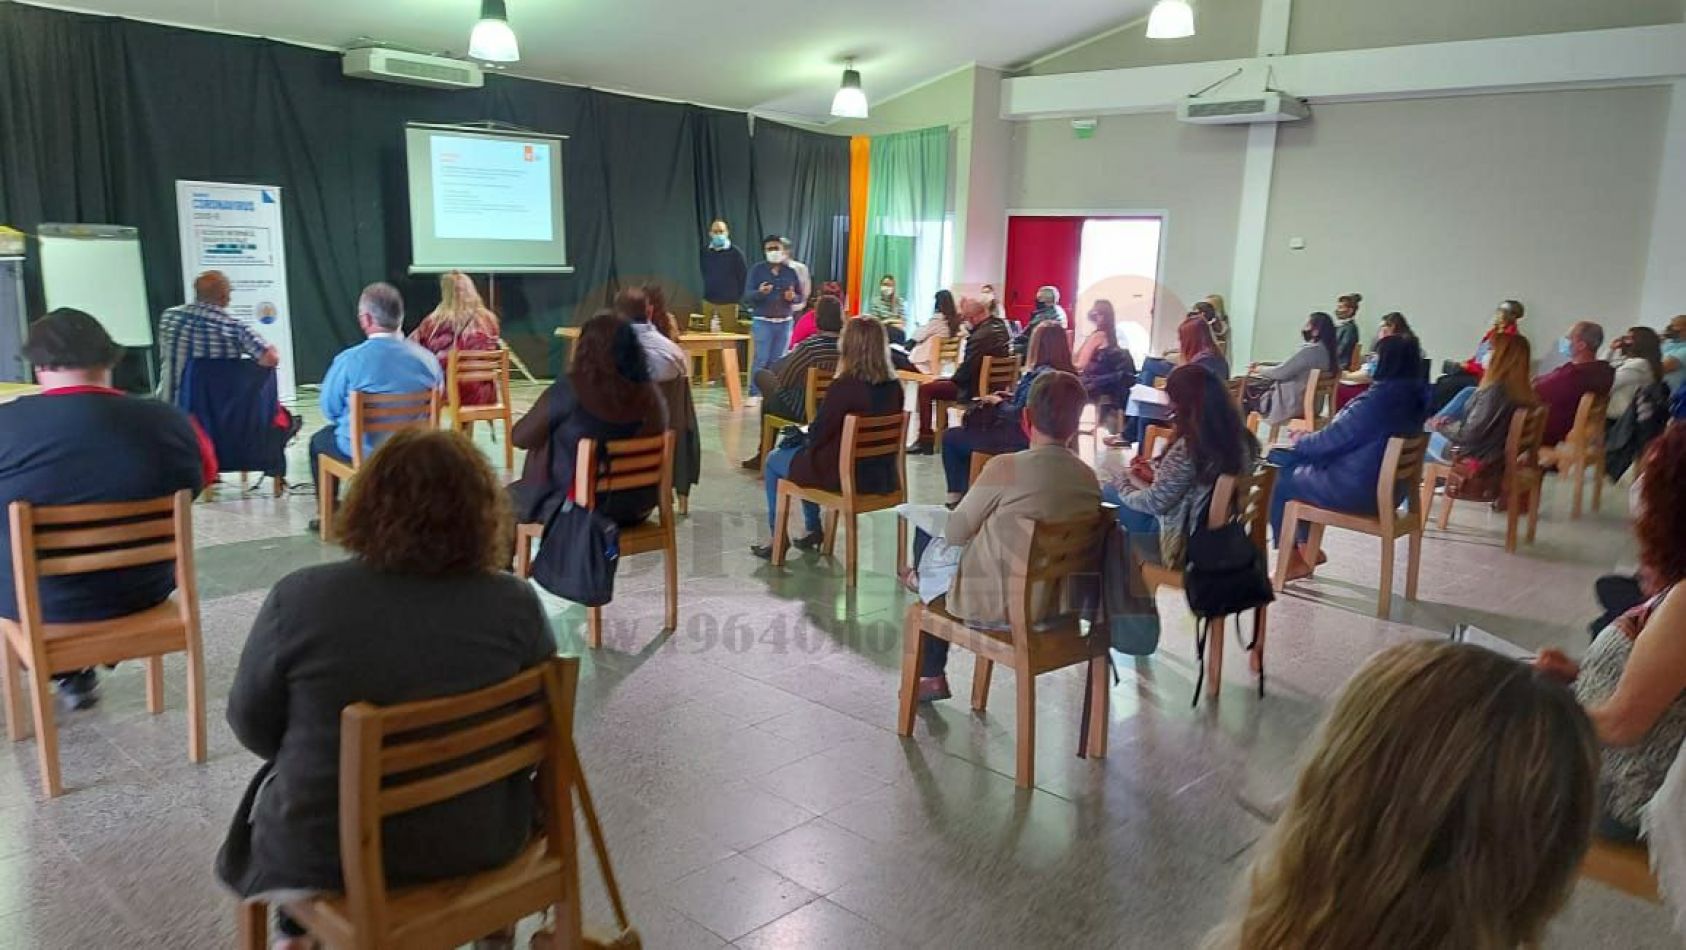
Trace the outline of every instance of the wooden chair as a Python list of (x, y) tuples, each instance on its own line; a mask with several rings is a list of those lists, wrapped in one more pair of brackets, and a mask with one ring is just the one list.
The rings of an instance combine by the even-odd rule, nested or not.
[[(980, 395), (1013, 390), (1021, 372), (1018, 358), (1010, 356), (984, 356), (980, 364), (977, 391)], [(949, 423), (949, 411), (971, 404), (971, 400), (936, 400), (933, 405), (934, 452), (940, 456), (943, 435)]]
[[(19, 621), (0, 618), (0, 652), (3, 656), (3, 697), (8, 737), (15, 742), (29, 736), (18, 681), (21, 666), (27, 669), (43, 792), (49, 798), (62, 794), (51, 675), (134, 659), (147, 659), (146, 698), (150, 714), (164, 711), (163, 655), (182, 651), (187, 657), (188, 753), (191, 762), (204, 762), (206, 746), (204, 666), (191, 530), (192, 491), (182, 490), (173, 495), (144, 501), (48, 506), (13, 501), (8, 513)], [(40, 579), (164, 563), (173, 564), (177, 590), (161, 604), (129, 615), (93, 622), (47, 623), (41, 618)]]
[(1580, 877), (1596, 881), (1652, 903), (1661, 903), (1658, 880), (1652, 872), (1647, 847), (1641, 843), (1627, 844), (1608, 841), (1595, 836), (1580, 869)]
[(1138, 452), (1136, 457), (1150, 460), (1157, 457), (1161, 449), (1169, 447), (1172, 430), (1169, 426), (1155, 425), (1144, 426)]
[[(572, 494), (576, 503), (592, 509), (602, 493), (655, 487), (658, 493), (657, 520), (619, 529), (619, 557), (658, 552), (664, 555), (665, 591), (665, 630), (676, 630), (678, 609), (678, 564), (672, 478), (675, 437), (671, 430), (659, 435), (600, 443), (590, 439), (580, 439), (576, 453), (575, 486)], [(525, 523), (516, 526), (516, 566), (518, 577), (532, 577), (532, 543), (542, 540), (543, 524)], [(589, 646), (594, 649), (602, 647), (602, 606), (587, 607)], [(599, 457), (605, 452), (608, 460), (599, 473)]]
[(942, 337), (937, 348), (937, 358), (934, 367), (939, 377), (945, 367), (957, 366), (959, 360), (963, 340), (957, 336)]
[(1571, 517), (1577, 519), (1581, 516), (1586, 471), (1593, 470), (1592, 507), (1594, 512), (1600, 511), (1602, 488), (1605, 479), (1608, 396), (1588, 393), (1581, 396), (1572, 430), (1560, 444), (1543, 448), (1540, 453), (1541, 463), (1554, 467), (1561, 478), (1569, 479), (1573, 490)]
[[(837, 536), (839, 515), (847, 521), (846, 582), (848, 588), (856, 587), (858, 568), (858, 519), (860, 515), (890, 509), (907, 500), (906, 443), (907, 411), (873, 415), (852, 413), (845, 417), (840, 458), (841, 491), (836, 493), (800, 486), (785, 478), (778, 482), (772, 558), (772, 565), (782, 566), (785, 562), (789, 541), (787, 531), (792, 503), (799, 501), (813, 502), (826, 509), (825, 536), (821, 551), (826, 556), (832, 555)], [(866, 459), (894, 457), (898, 487), (889, 493), (863, 494), (858, 491), (855, 482), (858, 464)], [(905, 520), (897, 518), (897, 573), (906, 567), (907, 543)]]
[(1035, 756), (1036, 676), (1070, 666), (1086, 663), (1090, 686), (1090, 727), (1086, 752), (1093, 759), (1106, 754), (1110, 687), (1108, 659), (1110, 640), (1104, 635), (1085, 636), (1078, 618), (1073, 616), (1032, 624), (1033, 599), (1046, 590), (1059, 587), (1068, 576), (1098, 572), (1104, 536), (1115, 522), (1112, 511), (1104, 508), (1092, 515), (1066, 522), (1037, 522), (1027, 518), (1016, 519), (1027, 544), (1013, 554), (1007, 595), (1008, 631), (977, 630), (946, 611), (944, 602), (910, 604), (905, 616), (897, 732), (904, 738), (912, 736), (917, 702), (918, 679), (924, 652), (923, 635), (933, 636), (977, 654), (971, 705), (977, 712), (985, 711), (994, 663), (1006, 664), (1015, 674), (1017, 734), (1015, 781), (1020, 789), (1034, 786)]
[(1233, 404), (1239, 414), (1242, 413), (1245, 400), (1245, 393), (1247, 377), (1232, 377), (1227, 383), (1226, 386)]
[[(1547, 414), (1546, 407), (1530, 408), (1519, 408), (1513, 412), (1504, 454), (1505, 467), (1500, 494), (1506, 501), (1507, 525), (1505, 547), (1507, 552), (1514, 553), (1517, 547), (1519, 524), (1525, 510), (1528, 518), (1527, 542), (1531, 544), (1535, 541), (1544, 472), (1538, 461)], [(1426, 518), (1432, 516), (1434, 491), (1438, 482), (1449, 480), (1451, 465), (1425, 460), (1423, 483), (1423, 509)], [(1440, 530), (1447, 531), (1455, 499), (1448, 493), (1444, 498), (1439, 523)]]
[[(339, 789), (339, 835), (345, 893), (309, 897), (283, 905), (290, 916), (324, 944), (343, 950), (386, 948), (454, 948), (509, 926), (524, 917), (554, 908), (557, 947), (589, 946), (583, 930), (575, 804), (578, 793), (600, 861), (606, 855), (572, 737), (579, 660), (554, 657), (501, 683), (461, 695), (384, 707), (357, 702), (342, 711)], [(532, 772), (542, 829), (515, 859), (500, 868), (466, 877), (404, 888), (389, 888), (382, 859), (382, 821)], [(240, 904), (240, 946), (246, 950), (267, 948), (267, 902), (255, 898)], [(624, 908), (611, 871), (605, 878), (617, 916), (624, 918)]]
[[(1282, 423), (1271, 423), (1266, 444), (1275, 443), (1283, 429), (1306, 432), (1317, 431), (1326, 426), (1333, 417), (1336, 387), (1339, 380), (1338, 374), (1326, 374), (1319, 370), (1312, 370), (1308, 376), (1304, 402), (1301, 416), (1289, 419)], [(1249, 414), (1247, 421), (1247, 429), (1257, 432), (1262, 417), (1257, 412)]]
[(364, 461), (365, 441), (370, 437), (384, 438), (394, 432), (412, 428), (437, 428), (440, 409), (440, 393), (436, 390), (394, 394), (378, 394), (353, 391), (350, 396), (349, 412), (351, 427), (351, 462), (347, 463), (327, 454), (318, 455), (318, 480), (319, 532), (323, 542), (332, 538), (332, 520), (336, 509), (339, 483), (352, 477)]
[[(1236, 504), (1240, 504), (1241, 521), (1254, 544), (1267, 559), (1269, 548), (1269, 505), (1278, 470), (1272, 466), (1261, 466), (1251, 474), (1240, 476), (1221, 476), (1215, 484), (1208, 512), (1208, 525), (1214, 528), (1222, 526), (1229, 520)], [(1208, 698), (1217, 699), (1221, 689), (1224, 642), (1223, 618), (1206, 621), (1206, 691)], [(1166, 587), (1181, 590), (1185, 588), (1184, 571), (1155, 564), (1143, 564), (1142, 578), (1150, 590)], [(1262, 606), (1253, 611), (1253, 645), (1249, 654), (1251, 671), (1262, 678), (1268, 606)]]
[(760, 457), (764, 467), (767, 455), (774, 449), (779, 431), (787, 425), (803, 425), (815, 418), (820, 404), (835, 379), (835, 362), (828, 364), (810, 367), (806, 373), (804, 404), (805, 419), (787, 419), (770, 412), (763, 413), (761, 421), (760, 444)]
[(990, 459), (994, 458), (997, 453), (988, 453), (974, 450), (970, 457), (969, 463), (968, 486), (975, 484)]
[[(448, 355), (446, 389), (452, 424), (455, 428), (466, 433), (471, 431), (474, 422), (502, 423), (505, 470), (512, 471), (514, 467), (514, 447), (510, 437), (513, 425), (510, 391), (510, 353), (500, 348), (495, 350), (470, 350), (452, 349)], [(461, 384), (491, 383), (497, 395), (497, 401), (490, 405), (464, 406), (461, 400)]]
[[(1280, 536), (1284, 543), (1277, 557), (1275, 587), (1279, 592), (1286, 586), (1291, 546), (1301, 522), (1309, 522), (1308, 559), (1314, 571), (1325, 527), (1330, 526), (1377, 536), (1381, 541), (1380, 583), (1377, 616), (1382, 619), (1390, 617), (1395, 543), (1402, 535), (1408, 539), (1406, 599), (1416, 600), (1422, 540), (1426, 520), (1421, 503), (1421, 483), (1428, 438), (1425, 434), (1390, 438), (1377, 481), (1377, 516), (1361, 515), (1320, 508), (1295, 499), (1286, 504)], [(1406, 512), (1401, 515), (1397, 499), (1402, 488)]]

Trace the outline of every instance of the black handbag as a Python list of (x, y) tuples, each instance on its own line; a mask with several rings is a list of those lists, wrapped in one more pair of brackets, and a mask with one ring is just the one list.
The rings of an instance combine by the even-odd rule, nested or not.
[[(542, 588), (563, 599), (589, 607), (603, 606), (612, 600), (619, 555), (619, 528), (612, 518), (596, 509), (588, 509), (569, 499), (556, 508), (546, 520), (538, 551), (531, 566), (532, 577)], [(608, 472), (607, 452), (599, 456), (599, 474)]]
[[(1275, 599), (1264, 554), (1254, 543), (1240, 520), (1233, 519), (1217, 528), (1210, 528), (1202, 518), (1188, 540), (1184, 582), (1185, 592), (1191, 612), (1197, 617), (1196, 650), (1197, 681), (1195, 685), (1194, 704), (1198, 704), (1205, 673), (1204, 655), (1209, 634), (1215, 629), (1220, 637), (1223, 632), (1222, 618), (1265, 607)], [(1263, 697), (1265, 681), (1261, 654), (1259, 672), (1259, 695)], [(1256, 643), (1242, 645), (1250, 653)]]

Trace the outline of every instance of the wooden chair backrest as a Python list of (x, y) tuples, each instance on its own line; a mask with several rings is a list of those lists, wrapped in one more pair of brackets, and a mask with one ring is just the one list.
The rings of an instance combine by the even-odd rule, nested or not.
[(984, 356), (980, 368), (978, 393), (983, 394), (1012, 390), (1016, 385), (1020, 372), (1019, 359), (1011, 356)]
[(1169, 426), (1153, 425), (1143, 427), (1138, 457), (1150, 460), (1156, 458), (1161, 449), (1168, 448), (1173, 430)]
[(1107, 532), (1117, 523), (1112, 509), (1102, 508), (1094, 514), (1067, 521), (1036, 521), (1027, 517), (1016, 517), (1018, 535), (1028, 542), (1011, 553), (1008, 599), (1008, 616), (1017, 649), (1027, 652), (1038, 598), (1057, 596), (1061, 584), (1073, 574), (1098, 574), (1101, 569), (1102, 545)]
[(339, 834), (348, 914), (359, 934), (384, 935), (389, 931), (386, 878), (382, 860), (382, 820), (444, 801), (517, 775), (536, 771), (539, 811), (546, 825), (546, 854), (555, 857), (573, 853), (573, 788), (576, 783), (572, 730), (578, 672), (578, 659), (553, 657), (494, 686), (463, 694), (384, 707), (360, 701), (345, 708), (341, 715)]
[(816, 417), (820, 405), (835, 379), (836, 366), (833, 364), (810, 367), (807, 371), (805, 391), (806, 420), (811, 423)]
[(353, 391), (350, 396), (351, 446), (353, 464), (360, 468), (365, 458), (364, 444), (371, 437), (382, 438), (398, 431), (413, 428), (437, 428), (440, 408), (440, 395), (437, 389), (406, 393), (382, 394)]
[(475, 408), (502, 408), (510, 405), (509, 389), (510, 381), (510, 353), (501, 347), (493, 350), (472, 350), (452, 349), (449, 353), (447, 365), (447, 393), (450, 406), (455, 410), (461, 406), (460, 383), (493, 382), (498, 398), (497, 406), (476, 406)]
[(660, 434), (628, 439), (604, 441), (581, 439), (576, 450), (574, 500), (588, 508), (596, 507), (598, 494), (644, 488), (658, 488), (658, 507), (663, 525), (669, 522), (672, 497), (673, 461), (675, 433), (670, 429)]
[(1605, 443), (1609, 397), (1589, 392), (1584, 394), (1579, 401), (1573, 427), (1565, 440), (1576, 450), (1581, 452), (1601, 450)]
[(1361, 369), (1364, 362), (1365, 356), (1362, 346), (1358, 345), (1354, 345), (1345, 370), (1351, 372), (1355, 372)]
[(1397, 496), (1402, 486), (1407, 510), (1413, 514), (1421, 516), (1421, 497), (1420, 488), (1428, 443), (1428, 434), (1409, 436), (1395, 436), (1388, 441), (1382, 465), (1378, 476), (1377, 491), (1378, 518), (1385, 530), (1392, 530), (1398, 505)]
[(1338, 374), (1313, 369), (1308, 377), (1303, 412), (1303, 418), (1312, 423), (1315, 428), (1321, 429), (1332, 418)]
[(845, 417), (840, 456), (840, 473), (842, 492), (845, 497), (857, 495), (855, 484), (858, 463), (866, 459), (894, 456), (898, 487), (895, 493), (905, 497), (907, 484), (906, 461), (906, 434), (909, 415), (905, 410), (874, 415), (851, 413)]
[(8, 508), (13, 579), (20, 624), (33, 639), (39, 635), (42, 622), (38, 592), (39, 579), (174, 562), (179, 589), (190, 598), (193, 572), (191, 514), (193, 493), (185, 490), (166, 496), (138, 501), (41, 507), (25, 501), (12, 502)]
[(1268, 550), (1269, 532), (1269, 503), (1274, 487), (1278, 470), (1275, 466), (1259, 466), (1249, 473), (1237, 476), (1221, 476), (1215, 484), (1208, 512), (1208, 527), (1218, 528), (1229, 520), (1236, 504), (1240, 504), (1240, 516), (1246, 533), (1261, 550)]
[(940, 339), (938, 346), (938, 365), (934, 368), (940, 371), (942, 365), (958, 363), (962, 342), (960, 336), (947, 336)]
[(1530, 408), (1519, 408), (1514, 411), (1508, 432), (1504, 458), (1506, 466), (1505, 476), (1507, 480), (1517, 473), (1539, 467), (1539, 452), (1542, 447), (1544, 431), (1549, 412), (1543, 405)]

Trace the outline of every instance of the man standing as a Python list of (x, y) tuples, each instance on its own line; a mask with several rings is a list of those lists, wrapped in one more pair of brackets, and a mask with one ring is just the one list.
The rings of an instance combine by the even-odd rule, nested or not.
[(1011, 355), (1011, 334), (1001, 317), (990, 316), (987, 306), (980, 299), (968, 297), (962, 300), (959, 308), (962, 317), (970, 328), (962, 358), (952, 377), (935, 379), (920, 385), (916, 394), (920, 428), (917, 442), (908, 452), (914, 455), (928, 455), (934, 452), (933, 412), (935, 401), (963, 401), (977, 397), (984, 356), (1006, 357)]
[[(48, 505), (135, 501), (165, 496), (184, 489), (197, 492), (216, 475), (217, 465), (208, 443), (181, 410), (155, 400), (130, 397), (111, 387), (111, 369), (122, 353), (96, 319), (81, 311), (61, 307), (31, 325), (22, 351), (33, 367), (43, 392), (0, 406), (0, 512), (16, 500)], [(165, 601), (175, 588), (174, 564), (165, 563), (37, 579), (43, 622), (72, 623), (106, 620), (145, 610)], [(62, 703), (74, 709), (86, 708), (97, 702), (95, 671), (91, 668), (55, 676)], [(8, 521), (0, 518), (0, 617), (16, 621), (20, 615), (11, 563)]]
[[(756, 381), (764, 395), (760, 416), (770, 415), (804, 423), (812, 421), (807, 416), (806, 395), (807, 376), (810, 368), (819, 368), (828, 374), (836, 365), (839, 354), (838, 339), (843, 323), (841, 300), (837, 296), (827, 295), (820, 297), (815, 306), (816, 333), (806, 338), (773, 366), (756, 372)], [(758, 452), (740, 464), (747, 470), (760, 470), (761, 458)]]
[(755, 382), (755, 373), (776, 363), (784, 354), (788, 346), (795, 308), (802, 299), (800, 277), (788, 263), (787, 242), (777, 235), (768, 235), (763, 242), (764, 260), (750, 269), (745, 289), (752, 315), (751, 331), (754, 353), (751, 369), (751, 395), (759, 395), (760, 391)]
[(279, 351), (243, 322), (229, 315), (226, 310), (231, 296), (231, 286), (225, 275), (218, 271), (206, 271), (194, 280), (195, 302), (168, 309), (161, 317), (158, 330), (161, 367), (158, 397), (174, 406), (187, 361), (194, 358), (231, 359), (246, 356), (266, 367), (273, 367), (279, 364)]
[(1573, 325), (1566, 336), (1558, 341), (1559, 353), (1569, 358), (1568, 362), (1533, 380), (1534, 393), (1549, 412), (1542, 443), (1548, 447), (1562, 442), (1572, 430), (1580, 399), (1585, 394), (1608, 395), (1614, 382), (1615, 373), (1612, 365), (1596, 356), (1605, 336), (1600, 325), (1585, 320)]
[(732, 245), (728, 225), (724, 220), (716, 219), (710, 224), (708, 244), (701, 251), (700, 266), (703, 283), (703, 298), (702, 313), (711, 329), (718, 323), (720, 328), (727, 331), (738, 330), (739, 304), (746, 284), (748, 268), (742, 252)]
[(1059, 305), (1060, 293), (1058, 288), (1051, 285), (1046, 285), (1039, 288), (1036, 293), (1034, 309), (1022, 333), (1012, 341), (1013, 352), (1021, 356), (1027, 352), (1030, 337), (1036, 326), (1045, 321), (1053, 321), (1063, 328), (1069, 326), (1066, 311)]
[(638, 288), (627, 288), (618, 292), (613, 302), (614, 312), (623, 320), (628, 322), (637, 334), (651, 380), (658, 384), (689, 374), (689, 360), (684, 350), (662, 333), (652, 321), (646, 294)]
[[(403, 302), (396, 288), (383, 282), (365, 286), (358, 299), (358, 322), (367, 340), (336, 355), (321, 384), (320, 404), (326, 425), (312, 436), (308, 447), (312, 482), (318, 481), (319, 456), (324, 454), (349, 463), (352, 457), (350, 393), (397, 394), (439, 389), (443, 379), (437, 359), (425, 349), (402, 338)], [(365, 439), (365, 453), (374, 449), (372, 440)], [(311, 531), (319, 527), (313, 521)]]
[(799, 283), (799, 291), (798, 306), (804, 306), (811, 297), (813, 285), (811, 275), (808, 266), (794, 257), (793, 245), (788, 237), (783, 237), (781, 243), (785, 262), (796, 272)]

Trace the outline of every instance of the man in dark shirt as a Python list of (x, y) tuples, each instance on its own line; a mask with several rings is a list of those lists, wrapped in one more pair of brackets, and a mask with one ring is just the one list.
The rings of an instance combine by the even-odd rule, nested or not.
[[(198, 491), (216, 474), (217, 465), (208, 443), (179, 408), (160, 402), (130, 397), (111, 387), (111, 368), (122, 353), (96, 319), (81, 311), (59, 308), (31, 325), (24, 350), (44, 391), (0, 406), (0, 509), (16, 501), (53, 505), (145, 500), (187, 489)], [(175, 588), (173, 564), (159, 564), (38, 579), (42, 622), (65, 623), (103, 620), (130, 614), (162, 603)], [(15, 621), (20, 616), (12, 570), (9, 519), (0, 522), (0, 617)], [(56, 676), (65, 703), (82, 709), (96, 701), (93, 669)]]
[(952, 377), (933, 380), (919, 385), (917, 397), (920, 430), (918, 440), (909, 452), (916, 455), (932, 455), (934, 442), (933, 412), (935, 401), (969, 400), (977, 396), (983, 359), (987, 356), (1004, 357), (1011, 355), (1012, 336), (1004, 320), (989, 315), (989, 310), (982, 301), (969, 297), (962, 300), (959, 309), (970, 330), (964, 345), (963, 356)]
[[(818, 367), (825, 373), (834, 368), (838, 357), (838, 335), (843, 326), (842, 303), (836, 296), (826, 295), (820, 297), (815, 306), (816, 334), (804, 340), (771, 367), (756, 371), (755, 380), (764, 397), (761, 409), (763, 418), (769, 414), (785, 419), (807, 422), (806, 389), (808, 369)], [(740, 463), (744, 469), (759, 470), (761, 466), (760, 452)]]
[(1060, 290), (1050, 284), (1039, 288), (1036, 293), (1034, 309), (1026, 324), (1022, 333), (1012, 340), (1012, 352), (1023, 357), (1028, 350), (1029, 339), (1035, 328), (1042, 322), (1051, 320), (1063, 327), (1069, 326), (1067, 313), (1060, 304)]
[(709, 328), (714, 329), (714, 321), (719, 320), (719, 330), (736, 333), (739, 329), (739, 302), (743, 296), (748, 273), (745, 259), (741, 251), (731, 244), (729, 228), (725, 221), (717, 219), (710, 223), (708, 244), (701, 251), (700, 270), (703, 281), (703, 297), (702, 314), (709, 323)]
[(785, 354), (791, 334), (794, 312), (801, 298), (801, 280), (798, 272), (790, 264), (783, 239), (777, 235), (768, 235), (763, 242), (764, 260), (750, 269), (743, 292), (752, 313), (751, 330), (753, 353), (750, 395), (762, 395), (754, 380), (753, 372), (772, 366)]
[(1535, 379), (1533, 385), (1535, 394), (1549, 411), (1542, 444), (1549, 446), (1562, 442), (1572, 429), (1580, 400), (1585, 393), (1608, 396), (1614, 381), (1614, 369), (1608, 362), (1598, 358), (1597, 353), (1603, 342), (1604, 333), (1600, 325), (1585, 320), (1573, 325), (1565, 338), (1558, 341), (1559, 352), (1567, 356), (1570, 361)]

